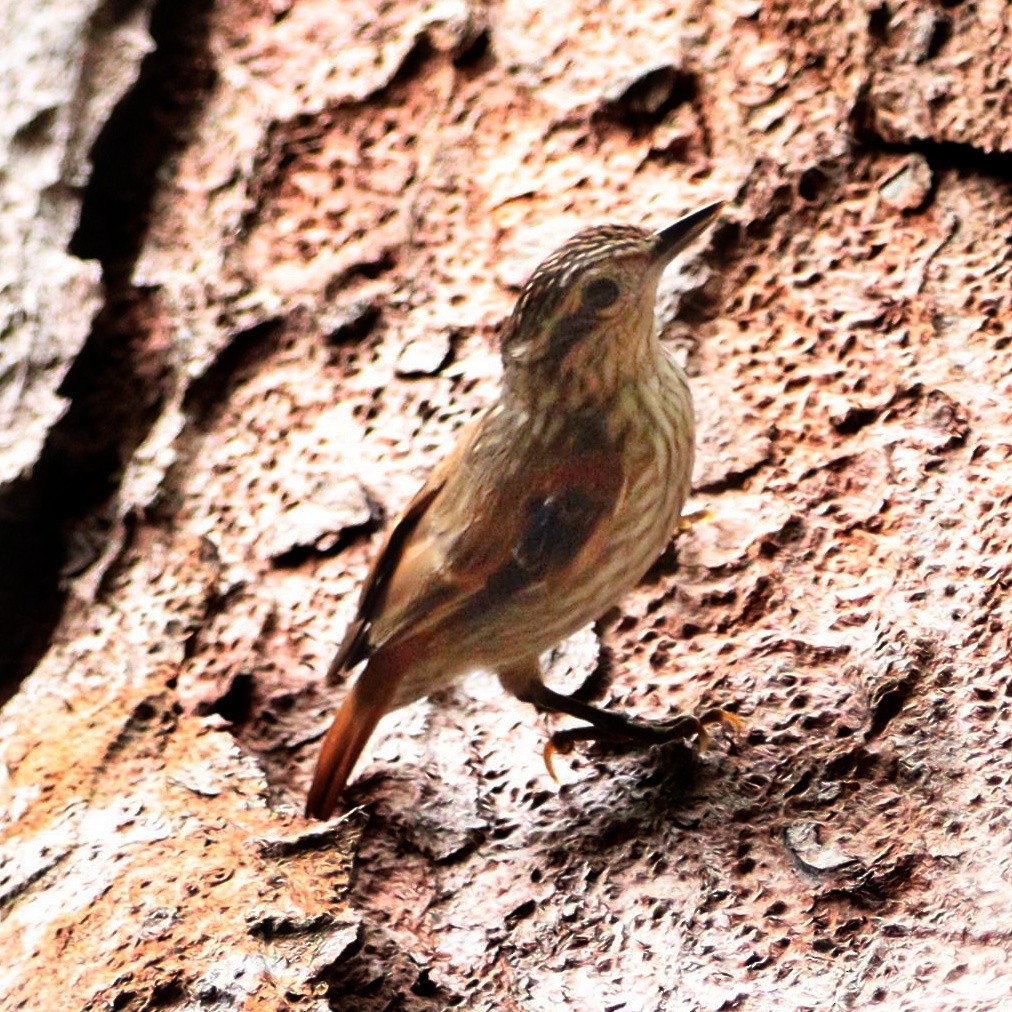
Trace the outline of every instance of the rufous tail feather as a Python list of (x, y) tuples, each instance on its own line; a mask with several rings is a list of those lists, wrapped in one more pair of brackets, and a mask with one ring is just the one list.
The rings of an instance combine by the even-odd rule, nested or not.
[(307, 798), (305, 812), (308, 818), (328, 819), (339, 802), (353, 768), (378, 722), (387, 710), (388, 694), (363, 691), (363, 683), (373, 675), (369, 665), (343, 701), (323, 742), (313, 779)]

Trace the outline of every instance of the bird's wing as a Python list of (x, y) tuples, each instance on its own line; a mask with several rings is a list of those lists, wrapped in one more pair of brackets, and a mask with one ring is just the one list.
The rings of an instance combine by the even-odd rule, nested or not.
[(338, 680), (341, 673), (352, 669), (369, 656), (376, 641), (370, 635), (374, 621), (382, 611), (391, 579), (402, 563), (412, 543), (413, 537), (420, 523), (445, 486), (448, 476), (452, 474), (458, 458), (467, 450), (479, 419), (464, 432), (455, 449), (435, 467), (422, 487), (414, 496), (385, 537), (363, 581), (356, 613), (328, 670), (327, 681), (332, 684)]
[(485, 439), (497, 416), (490, 412), (464, 435), (455, 451), (438, 466), (388, 535), (364, 584), (357, 614), (330, 669), (331, 680), (368, 657), (368, 665), (346, 696), (323, 743), (306, 804), (306, 814), (323, 819), (332, 813), (366, 741), (399, 692), (398, 688), (427, 639), (452, 651), (455, 640), (502, 617), (509, 609), (535, 623), (557, 592), (593, 576), (595, 565), (606, 552), (614, 510), (623, 490), (621, 459), (615, 451), (565, 436), (558, 443), (538, 446), (535, 440)]
[(611, 517), (624, 487), (620, 455), (614, 448), (602, 444), (582, 445), (563, 436), (556, 445), (505, 445), (494, 466), (486, 459), (472, 463), (472, 447), (476, 456), (489, 452), (480, 443), (485, 415), (464, 434), (455, 451), (440, 463), (389, 533), (364, 583), (357, 614), (330, 669), (331, 680), (358, 664), (381, 645), (422, 634), (467, 613), (477, 617), (526, 597), (546, 596), (565, 583), (571, 570), (606, 550)]

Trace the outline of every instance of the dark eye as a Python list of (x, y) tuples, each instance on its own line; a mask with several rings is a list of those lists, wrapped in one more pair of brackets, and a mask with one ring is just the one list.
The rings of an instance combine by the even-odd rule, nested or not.
[(602, 277), (590, 281), (584, 289), (582, 298), (584, 306), (593, 311), (601, 310), (611, 305), (618, 299), (620, 292), (619, 285), (612, 278)]

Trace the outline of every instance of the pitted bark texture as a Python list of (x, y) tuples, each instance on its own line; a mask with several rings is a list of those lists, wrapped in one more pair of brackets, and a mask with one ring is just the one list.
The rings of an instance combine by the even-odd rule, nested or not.
[[(0, 83), (11, 94), (0, 187), (10, 241), (0, 254), (0, 549), (9, 557), (0, 592), (18, 601), (5, 671), (35, 667), (0, 715), (0, 989), (11, 1009), (227, 1009), (996, 1009), (1012, 990), (1010, 631), (1012, 627), (1012, 89), (1012, 32), (1005, 3), (595, 2), (200, 2), (140, 4), (63, 7), (63, 33), (19, 34)], [(686, 210), (723, 197), (723, 222), (662, 282), (659, 322), (693, 380), (699, 431), (693, 522), (620, 606), (554, 652), (549, 680), (650, 720), (719, 704), (741, 714), (744, 731), (715, 731), (707, 751), (583, 748), (546, 774), (540, 751), (555, 722), (503, 694), (488, 674), (386, 719), (368, 750), (345, 818), (323, 827), (298, 815), (321, 736), (342, 691), (322, 683), (380, 535), (467, 419), (496, 396), (497, 333), (529, 269), (580, 225), (614, 220), (661, 227)], [(33, 76), (40, 53), (67, 73), (47, 92)], [(112, 38), (134, 59), (98, 59)]]

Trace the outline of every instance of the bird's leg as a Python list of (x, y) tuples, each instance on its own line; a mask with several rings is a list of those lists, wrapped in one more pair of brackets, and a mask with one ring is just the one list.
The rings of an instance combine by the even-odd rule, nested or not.
[(742, 721), (737, 715), (719, 708), (712, 708), (700, 715), (680, 714), (671, 720), (660, 722), (642, 722), (622, 714), (607, 711), (551, 689), (542, 682), (539, 662), (535, 659), (516, 664), (499, 672), (500, 679), (506, 689), (522, 700), (545, 710), (562, 713), (587, 721), (590, 726), (563, 730), (553, 734), (545, 748), (545, 763), (554, 779), (551, 757), (556, 753), (567, 754), (577, 741), (630, 742), (654, 745), (697, 737), (700, 749), (705, 749), (708, 742), (707, 725), (721, 723), (740, 729)]

